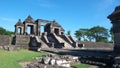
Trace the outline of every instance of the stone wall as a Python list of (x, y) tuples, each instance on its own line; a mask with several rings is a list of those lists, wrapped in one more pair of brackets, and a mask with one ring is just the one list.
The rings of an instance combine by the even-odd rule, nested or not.
[(12, 37), (11, 37), (7, 35), (0, 35), (0, 46), (4, 46), (11, 45), (11, 43)]
[(77, 41), (78, 43), (83, 44), (84, 44), (84, 48), (87, 49), (98, 49), (101, 50), (99, 49), (104, 50), (113, 50), (114, 46), (114, 44), (110, 43), (97, 42), (93, 42), (83, 41)]
[(30, 40), (30, 36), (22, 35), (17, 35), (13, 37), (13, 43), (14, 45), (18, 45), (24, 48), (28, 48)]

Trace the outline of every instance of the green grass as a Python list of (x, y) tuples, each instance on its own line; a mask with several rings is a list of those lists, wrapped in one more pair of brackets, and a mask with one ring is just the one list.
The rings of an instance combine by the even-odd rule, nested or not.
[(86, 64), (76, 64), (71, 66), (74, 68), (89, 68), (90, 66)]
[(24, 61), (33, 60), (34, 58), (35, 57), (44, 55), (42, 54), (44, 53), (35, 52), (26, 50), (12, 51), (8, 51), (0, 50), (0, 68), (22, 68), (22, 66), (18, 64), (20, 63), (18, 62)]

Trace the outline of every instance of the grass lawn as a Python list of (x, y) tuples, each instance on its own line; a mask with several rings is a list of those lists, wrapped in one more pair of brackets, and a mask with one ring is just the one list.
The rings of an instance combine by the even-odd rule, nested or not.
[(41, 56), (44, 54), (42, 53), (36, 52), (25, 50), (12, 51), (8, 51), (0, 50), (0, 68), (22, 68), (21, 64), (20, 66), (19, 63), (21, 61), (33, 60), (35, 58), (33, 57)]
[(89, 68), (90, 66), (86, 64), (76, 64), (71, 66), (74, 68)]

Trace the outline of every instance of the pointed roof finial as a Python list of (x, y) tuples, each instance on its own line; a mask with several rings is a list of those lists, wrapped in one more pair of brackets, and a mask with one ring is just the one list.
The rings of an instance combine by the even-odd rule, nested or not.
[(27, 19), (34, 19), (30, 16), (32, 15), (28, 15)]
[(28, 15), (28, 18), (32, 18), (31, 15)]
[(18, 22), (21, 22), (21, 19), (19, 19)]
[(29, 14), (25, 21), (27, 23), (34, 23), (34, 20), (33, 19)]
[(54, 23), (57, 21), (54, 19), (53, 22)]

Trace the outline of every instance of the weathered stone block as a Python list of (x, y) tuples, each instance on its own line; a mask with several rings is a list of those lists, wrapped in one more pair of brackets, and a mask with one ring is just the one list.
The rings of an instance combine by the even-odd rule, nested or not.
[(49, 57), (43, 57), (42, 59), (44, 64), (49, 64), (49, 62), (51, 58)]
[(55, 59), (51, 59), (50, 62), (51, 65), (55, 65)]

